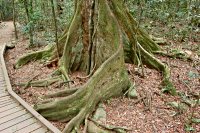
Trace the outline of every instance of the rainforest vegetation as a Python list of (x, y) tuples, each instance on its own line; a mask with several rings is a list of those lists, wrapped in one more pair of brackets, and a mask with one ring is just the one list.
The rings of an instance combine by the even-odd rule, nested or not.
[[(68, 133), (75, 132), (135, 132), (128, 127), (102, 124), (95, 116), (102, 115), (101, 113), (96, 113), (99, 107), (113, 98), (125, 97), (132, 100), (132, 102), (144, 102), (144, 99), (153, 101), (153, 96), (148, 97), (152, 90), (158, 89), (159, 96), (175, 97), (177, 101), (172, 101), (168, 100), (165, 105), (176, 110), (178, 116), (188, 109), (190, 110), (184, 118), (183, 127), (183, 131), (199, 131), (200, 112), (199, 108), (200, 100), (199, 76), (200, 36), (199, 32), (200, 22), (200, 2), (197, 0), (41, 0), (0, 0), (0, 17), (1, 21), (13, 21), (15, 29), (15, 38), (14, 49), (16, 49), (20, 38), (27, 38), (26, 51), (21, 56), (16, 58), (13, 68), (16, 72), (29, 66), (26, 65), (35, 62), (39, 62), (48, 69), (54, 68), (55, 69), (44, 78), (35, 78), (32, 74), (32, 78), (23, 82), (14, 83), (16, 86), (27, 91), (31, 87), (41, 87), (45, 88), (54, 84), (59, 84), (60, 88), (59, 90), (41, 96), (39, 102), (35, 103), (34, 108), (37, 111), (48, 120), (66, 123), (62, 131)], [(161, 75), (159, 84), (159, 88), (152, 88), (146, 84), (151, 89), (147, 91), (142, 96), (142, 90), (137, 88), (144, 85), (142, 83), (138, 84), (134, 77), (137, 75), (144, 80), (148, 77), (147, 70), (155, 70)], [(175, 67), (181, 68), (185, 63), (190, 65), (190, 72), (184, 69), (183, 73), (187, 75), (189, 80), (178, 79), (171, 71)], [(80, 81), (85, 80), (79, 85), (75, 85), (75, 81), (72, 75), (78, 72), (83, 73), (83, 76), (76, 76)], [(152, 107), (150, 102), (149, 105), (145, 104), (150, 112)], [(178, 65), (172, 61), (179, 62)], [(182, 89), (183, 85), (187, 90)], [(174, 80), (179, 80), (179, 84)], [(177, 69), (175, 73), (179, 73)]]

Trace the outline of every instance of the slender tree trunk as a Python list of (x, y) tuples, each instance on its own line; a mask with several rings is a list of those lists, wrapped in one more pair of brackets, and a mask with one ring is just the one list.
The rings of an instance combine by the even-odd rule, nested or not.
[(15, 0), (12, 0), (13, 10), (13, 21), (15, 32), (15, 38), (18, 39), (17, 29), (16, 24), (16, 18), (15, 5)]
[[(24, 0), (24, 5), (27, 17), (28, 22), (26, 23), (29, 24), (29, 44), (30, 42), (29, 46), (33, 46), (33, 23), (31, 18), (33, 17), (31, 17), (32, 13), (32, 7), (31, 7), (29, 12), (29, 5), (27, 0)], [(30, 7), (32, 5), (31, 3)], [(32, 4), (32, 1), (31, 2)]]
[(58, 45), (58, 40), (57, 29), (58, 31), (57, 22), (56, 15), (55, 11), (54, 0), (51, 0), (52, 11), (54, 23), (55, 31), (55, 39), (57, 51), (57, 57), (59, 60), (59, 56)]

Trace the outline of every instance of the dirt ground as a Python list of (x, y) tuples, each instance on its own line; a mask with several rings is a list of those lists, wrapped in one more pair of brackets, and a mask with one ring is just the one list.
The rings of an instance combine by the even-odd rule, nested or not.
[(2, 22), (1, 24), (0, 22), (0, 45), (4, 44), (5, 43), (11, 42), (12, 40), (13, 33), (14, 27), (13, 26), (13, 22), (5, 22), (7, 23)]
[[(150, 69), (145, 67), (144, 72), (145, 75), (143, 79), (140, 71), (130, 72), (134, 67), (133, 65), (127, 64), (127, 70), (129, 70), (129, 74), (130, 79), (135, 81), (135, 83), (138, 95), (138, 98), (130, 99), (124, 96), (117, 98), (113, 98), (109, 100), (104, 103), (107, 117), (105, 124), (106, 124), (124, 127), (131, 129), (130, 133), (182, 133), (186, 132), (184, 127), (191, 121), (191, 117), (200, 119), (200, 106), (198, 105), (189, 106), (185, 104), (183, 109), (170, 106), (169, 103), (171, 102), (175, 102), (183, 104), (186, 101), (180, 96), (172, 96), (161, 92), (162, 88), (160, 84), (162, 81), (162, 75), (158, 71)], [(55, 84), (48, 87), (43, 87), (39, 88), (33, 87), (29, 87), (25, 89), (16, 85), (22, 82), (26, 82), (32, 80), (34, 77), (34, 80), (47, 78), (56, 68), (56, 67), (47, 68), (42, 61), (35, 62), (31, 62), (21, 68), (16, 70), (13, 66), (18, 58), (24, 54), (29, 52), (33, 50), (37, 50), (37, 48), (31, 50), (27, 49), (28, 40), (21, 36), (19, 40), (18, 40), (14, 49), (8, 50), (5, 57), (8, 70), (12, 85), (16, 93), (32, 106), (39, 101), (40, 101), (42, 96), (50, 92), (51, 92), (65, 88), (63, 87), (59, 87)], [(177, 90), (181, 94), (186, 97), (190, 100), (195, 100), (196, 96), (200, 94), (200, 81), (199, 76), (200, 70), (199, 61), (194, 62), (188, 61), (181, 59), (175, 59), (159, 56), (158, 57), (161, 61), (169, 65), (171, 69), (171, 79)], [(4, 43), (11, 39), (13, 30), (12, 26), (9, 21), (3, 28), (0, 28), (0, 43)], [(85, 74), (77, 72), (72, 74), (72, 80), (74, 80), (74, 86), (82, 84), (87, 81), (78, 79), (77, 76), (82, 76)], [(196, 133), (200, 132), (200, 124), (193, 123), (191, 125), (195, 130)], [(66, 123), (52, 122), (57, 127), (62, 130)]]

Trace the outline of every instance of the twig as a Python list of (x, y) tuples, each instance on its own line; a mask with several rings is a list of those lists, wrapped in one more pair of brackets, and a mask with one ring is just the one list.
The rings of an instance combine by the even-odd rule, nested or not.
[(133, 103), (133, 104), (137, 104), (138, 103), (145, 98), (147, 97), (145, 96), (143, 96), (139, 98), (134, 102)]

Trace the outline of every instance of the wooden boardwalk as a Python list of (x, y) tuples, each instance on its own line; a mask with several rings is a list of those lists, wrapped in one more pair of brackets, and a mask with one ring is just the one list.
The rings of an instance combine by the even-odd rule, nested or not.
[(5, 63), (3, 57), (3, 51), (4, 47), (0, 45), (0, 51), (1, 55), (0, 62), (0, 133), (52, 133), (52, 132), (56, 133), (60, 133), (60, 131), (49, 122), (45, 119), (39, 114), (23, 100), (13, 92), (10, 83), (5, 65)]

